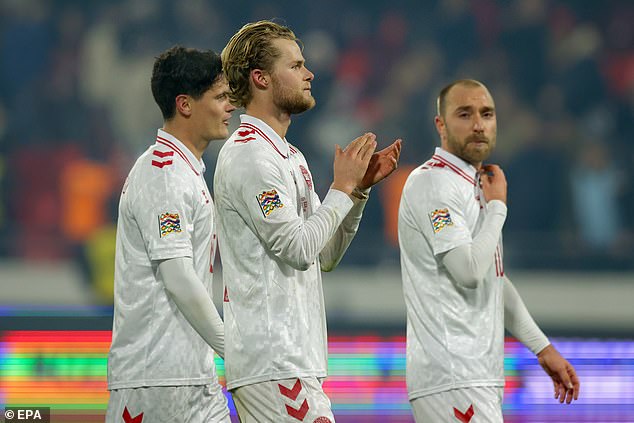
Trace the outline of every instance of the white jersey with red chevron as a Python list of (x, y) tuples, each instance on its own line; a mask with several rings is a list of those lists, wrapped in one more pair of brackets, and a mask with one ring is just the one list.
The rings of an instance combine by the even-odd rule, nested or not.
[(480, 228), (486, 212), (486, 204), (478, 182), (477, 170), (466, 162), (438, 147), (433, 157), (410, 174), (404, 187), (399, 210), (399, 237), (403, 286), (407, 310), (407, 358), (406, 377), (410, 400), (423, 396), (456, 388), (479, 386), (504, 386), (503, 347), (504, 325), (502, 243), (501, 237), (490, 267), (482, 283), (475, 289), (462, 288), (455, 283), (442, 263), (442, 254), (462, 245), (470, 244)]
[(184, 144), (165, 131), (159, 130), (155, 144), (148, 148), (138, 159), (129, 174), (122, 191), (119, 207), (116, 248), (113, 337), (108, 359), (108, 389), (154, 386), (201, 385), (217, 382), (213, 351), (188, 322), (168, 295), (157, 271), (157, 264), (160, 260), (192, 256), (196, 273), (211, 295), (212, 271), (215, 247), (214, 206), (203, 175), (205, 167)]
[(356, 231), (362, 210), (343, 192), (332, 190), (326, 195), (322, 204), (316, 193), (308, 165), (302, 153), (278, 135), (263, 121), (248, 115), (242, 115), (240, 126), (226, 142), (219, 153), (214, 180), (214, 188), (218, 226), (219, 247), (223, 267), (225, 338), (225, 366), (228, 389), (273, 380), (309, 377), (325, 378), (327, 370), (327, 344), (326, 323), (320, 264), (338, 262)]

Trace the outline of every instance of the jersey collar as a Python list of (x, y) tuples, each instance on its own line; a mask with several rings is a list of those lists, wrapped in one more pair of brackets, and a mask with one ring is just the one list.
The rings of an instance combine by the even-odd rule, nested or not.
[(276, 152), (286, 159), (289, 155), (289, 145), (285, 138), (281, 138), (267, 123), (255, 117), (245, 114), (240, 115), (241, 122), (241, 126), (247, 127), (253, 129), (271, 145), (276, 151)]
[(467, 162), (460, 158), (437, 146), (433, 158), (445, 164), (447, 168), (456, 173), (469, 182), (474, 185), (476, 185), (477, 176), (477, 172), (476, 168)]
[(205, 172), (206, 167), (202, 159), (200, 160), (180, 141), (175, 137), (162, 129), (158, 129), (157, 136), (157, 143), (169, 148), (176, 152), (189, 166), (197, 176)]

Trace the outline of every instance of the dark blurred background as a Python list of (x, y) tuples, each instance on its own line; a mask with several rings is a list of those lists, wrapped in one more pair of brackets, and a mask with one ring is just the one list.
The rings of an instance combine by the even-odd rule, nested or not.
[[(89, 276), (100, 264), (90, 249), (104, 248), (116, 217), (116, 207), (122, 182), (134, 159), (152, 142), (161, 116), (150, 95), (149, 80), (154, 56), (175, 44), (220, 51), (230, 36), (245, 22), (273, 17), (291, 26), (304, 42), (308, 67), (316, 74), (313, 91), (318, 103), (315, 109), (295, 118), (287, 138), (306, 153), (322, 196), (331, 181), (334, 143), (344, 144), (366, 130), (375, 131), (384, 146), (399, 136), (405, 140), (399, 173), (374, 191), (360, 233), (342, 264), (372, 266), (397, 264), (396, 215), (401, 184), (409, 171), (430, 156), (438, 142), (433, 123), (435, 97), (442, 86), (456, 78), (476, 78), (488, 84), (498, 106), (498, 148), (491, 160), (502, 164), (509, 182), (509, 216), (505, 229), (506, 261), (510, 268), (593, 270), (632, 270), (634, 266), (634, 120), (634, 3), (627, 1), (495, 0), (399, 1), (278, 1), (274, 3), (193, 1), (182, 2), (137, 0), (121, 1), (3, 0), (0, 6), (0, 257), (39, 261), (75, 260)], [(206, 175), (211, 186), (216, 147), (205, 157), (210, 169)]]
[[(12, 330), (52, 330), (43, 341), (76, 336), (59, 330), (104, 330), (93, 353), (98, 355), (97, 421), (105, 405), (105, 362), (111, 319), (114, 243), (118, 197), (125, 178), (136, 157), (150, 145), (163, 121), (150, 93), (150, 73), (155, 56), (175, 44), (220, 52), (231, 35), (247, 22), (272, 18), (290, 26), (304, 42), (308, 68), (316, 74), (312, 87), (318, 106), (294, 119), (287, 138), (307, 155), (320, 195), (324, 195), (331, 181), (334, 144), (344, 145), (363, 132), (375, 131), (382, 147), (401, 137), (404, 141), (399, 171), (374, 189), (359, 232), (338, 270), (324, 277), (331, 332), (338, 334), (345, 355), (366, 341), (350, 337), (366, 331), (383, 336), (404, 336), (404, 306), (401, 292), (396, 221), (401, 188), (410, 170), (430, 157), (439, 142), (433, 123), (437, 91), (456, 78), (476, 78), (487, 84), (495, 99), (498, 117), (498, 148), (491, 160), (502, 165), (509, 183), (509, 216), (504, 228), (505, 266), (534, 315), (550, 335), (575, 336), (591, 337), (634, 337), (634, 97), (634, 2), (627, 0), (514, 0), (336, 1), (278, 0), (274, 2), (191, 0), (178, 2), (163, 0), (0, 0), (0, 316), (0, 344), (9, 351)], [(631, 342), (619, 360), (628, 366), (614, 373), (627, 378), (627, 387), (615, 396), (624, 414), (634, 411)], [(0, 352), (0, 376), (14, 375), (25, 362)], [(222, 143), (212, 143), (205, 157), (208, 183), (212, 189), (215, 156)], [(0, 403), (25, 390), (0, 381)], [(402, 338), (397, 338), (399, 383), (402, 395)], [(405, 422), (410, 417), (403, 395), (396, 401)], [(604, 360), (611, 344), (591, 345)], [(41, 384), (42, 361), (35, 361), (35, 384)], [(618, 385), (595, 385), (595, 393), (609, 392)], [(569, 421), (598, 421), (578, 415)]]

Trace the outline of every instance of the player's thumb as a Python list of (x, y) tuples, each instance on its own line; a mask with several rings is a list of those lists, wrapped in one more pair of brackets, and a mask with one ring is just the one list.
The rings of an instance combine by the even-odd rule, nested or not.
[(335, 158), (339, 157), (343, 152), (341, 148), (338, 144), (335, 144)]
[(483, 189), (486, 187), (490, 186), (490, 181), (488, 175), (487, 176), (484, 172), (480, 177), (480, 185)]

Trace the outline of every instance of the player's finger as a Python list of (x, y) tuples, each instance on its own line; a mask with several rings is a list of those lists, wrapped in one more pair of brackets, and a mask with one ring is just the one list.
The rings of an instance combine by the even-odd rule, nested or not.
[(375, 135), (370, 133), (365, 133), (351, 142), (345, 149), (344, 152), (349, 153), (352, 157), (356, 157), (359, 153), (362, 147), (370, 140), (371, 136)]
[(389, 151), (391, 156), (397, 158), (397, 160), (400, 155), (401, 147), (401, 141), (402, 140), (398, 139), (391, 145), (390, 146), (390, 151)]
[(338, 158), (342, 153), (343, 155), (343, 150), (341, 148), (337, 143), (335, 146), (335, 158)]
[(573, 389), (573, 385), (571, 381), (570, 377), (568, 373), (568, 370), (565, 366), (564, 368), (557, 372), (557, 374), (562, 384), (565, 388), (565, 389), (569, 389), (571, 390)]
[(566, 404), (570, 404), (572, 402), (574, 393), (574, 390), (570, 389), (568, 389), (566, 393)]
[(558, 397), (559, 403), (563, 403), (565, 399), (566, 395), (566, 389), (564, 385), (563, 384), (559, 384), (559, 393)]
[(481, 188), (484, 189), (491, 185), (491, 182), (490, 177), (488, 174), (484, 173), (482, 174), (481, 174), (479, 179)]
[(574, 400), (577, 400), (579, 396), (580, 388), (580, 382), (577, 376), (576, 372), (572, 366), (571, 366), (568, 372), (569, 372), (570, 376), (573, 386), (573, 396)]
[(369, 161), (372, 155), (374, 154), (377, 144), (376, 140), (371, 141), (373, 142), (369, 142), (364, 145), (361, 149), (359, 153), (359, 156), (362, 161)]
[(502, 172), (500, 167), (497, 165), (491, 164), (487, 164), (482, 166), (483, 174), (486, 175), (494, 177)]
[(558, 399), (560, 390), (559, 388), (559, 384), (555, 380), (551, 381), (553, 382), (554, 395), (554, 399)]
[(402, 148), (402, 139), (397, 139), (396, 142), (397, 154), (397, 158), (401, 156), (400, 155)]

